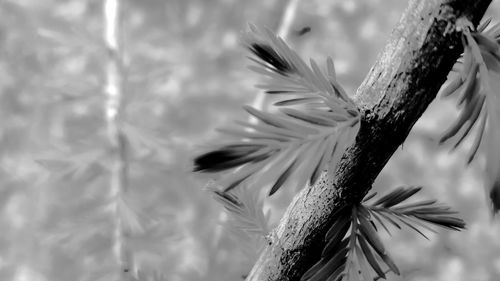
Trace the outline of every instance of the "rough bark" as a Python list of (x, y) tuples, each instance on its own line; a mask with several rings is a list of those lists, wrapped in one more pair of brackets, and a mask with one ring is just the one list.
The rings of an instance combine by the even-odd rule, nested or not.
[(358, 202), (365, 196), (377, 176), (398, 147), (402, 144), (412, 127), (436, 95), (456, 60), (463, 50), (460, 37), (461, 33), (456, 24), (458, 19), (469, 19), (475, 26), (480, 21), (491, 0), (444, 1), (420, 0), (412, 0), (393, 32), (389, 42), (357, 92), (354, 98), (362, 113), (361, 127), (354, 144), (347, 149), (333, 178), (326, 171), (315, 185), (302, 190), (291, 203), (272, 237), (272, 242), (265, 248), (248, 277), (247, 281), (266, 280), (299, 280), (303, 273), (319, 259), (324, 242), (324, 235), (331, 221), (331, 215), (341, 206)]

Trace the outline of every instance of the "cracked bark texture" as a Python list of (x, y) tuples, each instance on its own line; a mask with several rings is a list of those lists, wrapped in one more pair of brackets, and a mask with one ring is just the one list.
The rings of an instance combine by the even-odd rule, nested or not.
[(272, 241), (264, 250), (247, 278), (247, 281), (299, 280), (303, 273), (319, 260), (324, 243), (324, 236), (331, 222), (331, 217), (335, 210), (342, 206), (359, 202), (368, 192), (377, 176), (398, 147), (402, 144), (412, 127), (435, 97), (440, 87), (444, 82), (452, 66), (463, 50), (461, 42), (461, 29), (456, 24), (458, 19), (468, 19), (476, 27), (492, 0), (458, 0), (452, 1), (412, 0), (392, 33), (390, 40), (356, 93), (354, 99), (362, 114), (360, 130), (353, 145), (346, 150), (335, 173), (325, 172), (314, 186), (303, 189), (294, 199), (287, 209), (272, 237)]

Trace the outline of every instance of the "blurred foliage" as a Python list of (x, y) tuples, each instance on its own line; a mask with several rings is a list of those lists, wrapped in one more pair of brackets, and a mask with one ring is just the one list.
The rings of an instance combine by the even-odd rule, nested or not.
[[(0, 280), (30, 281), (61, 280), (108, 280), (114, 266), (110, 241), (112, 221), (105, 206), (108, 190), (108, 154), (105, 138), (103, 83), (103, 72), (106, 56), (102, 40), (102, 0), (1, 0), (0, 5), (0, 200)], [(243, 115), (240, 105), (251, 103), (257, 91), (253, 87), (258, 78), (244, 67), (248, 63), (238, 41), (248, 21), (276, 29), (286, 1), (186, 0), (125, 1), (123, 29), (124, 49), (127, 66), (126, 105), (126, 125), (131, 165), (128, 199), (145, 231), (128, 240), (144, 281), (163, 274), (167, 280), (239, 280), (248, 273), (253, 263), (229, 236), (222, 226), (226, 220), (223, 209), (203, 188), (208, 179), (191, 175), (190, 159), (208, 139), (218, 138), (213, 129)], [(414, 234), (396, 233), (386, 245), (402, 269), (402, 280), (498, 280), (500, 276), (500, 230), (498, 223), (490, 225), (482, 184), (481, 163), (465, 168), (467, 142), (453, 154), (437, 146), (437, 135), (457, 116), (453, 103), (437, 101), (423, 116), (402, 148), (395, 155), (379, 178), (375, 188), (405, 184), (428, 186), (426, 197), (436, 198), (458, 210), (468, 224), (467, 232), (434, 234), (430, 242), (416, 239)], [(335, 59), (339, 82), (352, 94), (368, 71), (406, 5), (406, 1), (302, 0), (292, 27), (295, 31), (310, 26), (311, 31), (299, 37), (291, 37), (290, 42), (303, 57), (311, 57), (322, 61), (328, 55)], [(271, 224), (276, 224), (293, 195), (293, 190), (284, 188), (264, 204), (271, 213)], [(498, 15), (499, 4), (491, 6), (491, 14)]]

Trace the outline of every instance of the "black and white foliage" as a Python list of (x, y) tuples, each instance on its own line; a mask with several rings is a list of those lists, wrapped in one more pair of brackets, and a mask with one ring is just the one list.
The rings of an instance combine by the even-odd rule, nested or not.
[(263, 203), (259, 197), (259, 193), (247, 187), (243, 187), (237, 190), (234, 194), (230, 192), (222, 192), (213, 187), (209, 189), (212, 191), (214, 199), (220, 203), (226, 209), (228, 214), (230, 215), (233, 222), (232, 226), (242, 230), (250, 234), (255, 234), (264, 237), (268, 235), (270, 231), (269, 226), (269, 213), (264, 215), (263, 208)]
[(274, 104), (280, 109), (278, 113), (264, 112), (248, 106), (243, 107), (246, 111), (257, 119), (257, 123), (236, 121), (236, 126), (218, 129), (232, 139), (228, 143), (218, 146), (214, 149), (197, 157), (194, 161), (195, 165), (193, 170), (208, 173), (226, 172), (219, 183), (225, 187), (223, 191), (228, 191), (244, 183), (252, 183), (260, 185), (271, 184), (270, 196), (286, 183), (295, 185), (300, 188), (306, 185), (315, 183), (321, 173), (330, 165), (336, 166), (346, 147), (352, 143), (359, 128), (359, 113), (356, 106), (336, 80), (334, 64), (332, 59), (328, 57), (326, 71), (321, 71), (315, 61), (311, 60), (309, 66), (281, 39), (268, 30), (262, 31), (251, 25), (249, 32), (244, 35), (243, 40), (244, 44), (254, 56), (249, 58), (257, 64), (248, 68), (267, 77), (266, 83), (257, 86), (272, 95), (282, 95), (283, 99)]
[(214, 199), (220, 203), (224, 207), (227, 218), (223, 224), (230, 237), (235, 240), (240, 249), (244, 252), (246, 256), (250, 259), (256, 258), (263, 247), (265, 246), (271, 230), (269, 222), (270, 212), (264, 213), (263, 208), (263, 202), (258, 189), (251, 188), (247, 186), (242, 186), (229, 192), (223, 192), (214, 184), (210, 184), (206, 187), (212, 194)]
[(402, 226), (407, 226), (427, 238), (421, 229), (433, 230), (430, 226), (434, 225), (454, 230), (462, 230), (466, 224), (460, 219), (453, 216), (456, 212), (447, 207), (436, 204), (435, 200), (422, 201), (413, 203), (401, 204), (421, 190), (421, 187), (400, 187), (371, 203), (367, 203), (376, 195), (372, 194), (366, 197), (363, 203), (340, 209), (337, 213), (325, 237), (326, 244), (323, 250), (321, 259), (302, 276), (301, 281), (340, 280), (361, 280), (370, 281), (379, 278), (385, 278), (388, 271), (400, 275), (399, 269), (386, 250), (378, 234), (379, 228), (382, 228), (390, 234), (388, 225), (391, 225), (401, 230)]
[[(344, 151), (354, 140), (360, 126), (360, 112), (336, 80), (335, 68), (331, 57), (326, 60), (326, 71), (322, 71), (315, 61), (311, 60), (309, 66), (281, 39), (268, 30), (262, 30), (250, 25), (250, 31), (243, 36), (243, 42), (252, 55), (250, 59), (255, 63), (250, 69), (265, 76), (268, 80), (256, 86), (271, 95), (278, 95), (283, 98), (274, 104), (278, 110), (272, 113), (259, 110), (249, 106), (243, 107), (257, 122), (236, 121), (235, 125), (218, 130), (228, 136), (228, 141), (195, 158), (194, 171), (215, 174), (221, 173), (217, 184), (223, 187), (211, 190), (216, 198), (227, 210), (234, 233), (240, 241), (249, 241), (248, 236), (267, 237), (270, 232), (257, 192), (249, 193), (249, 186), (271, 184), (270, 196), (286, 183), (302, 188), (307, 184), (314, 184), (322, 172), (328, 168), (334, 171)], [(390, 235), (390, 228), (409, 228), (428, 239), (424, 230), (436, 232), (431, 226), (438, 226), (452, 230), (464, 230), (465, 222), (454, 216), (456, 212), (434, 200), (405, 203), (408, 199), (420, 191), (421, 187), (401, 187), (377, 199), (374, 194), (369, 195), (360, 203), (347, 204), (336, 211), (325, 237), (325, 244), (319, 261), (302, 276), (302, 281), (339, 280), (367, 280), (385, 279), (387, 273), (401, 274), (398, 268), (386, 250), (378, 235), (381, 228)], [(493, 92), (500, 80), (500, 24), (488, 28), (489, 20), (474, 30), (470, 22), (464, 22), (462, 30), (463, 34), (464, 53), (455, 65), (447, 83), (441, 88), (441, 97), (456, 95), (461, 111), (457, 121), (442, 135), (441, 142), (453, 141), (455, 148), (460, 145), (469, 134), (474, 126), (478, 127), (469, 156), (468, 163), (472, 162), (480, 147), (484, 149), (487, 156), (490, 192), (495, 211), (500, 208), (500, 149), (495, 149), (500, 142), (500, 131), (496, 130), (500, 116), (500, 104), (497, 93)]]
[(491, 18), (484, 22), (474, 31), (471, 24), (465, 23), (463, 30), (463, 37), (464, 53), (455, 65), (446, 84), (440, 90), (442, 97), (453, 95), (458, 97), (458, 106), (461, 107), (460, 115), (455, 122), (443, 135), (440, 141), (442, 143), (452, 138), (455, 149), (470, 133), (475, 124), (477, 128), (467, 162), (471, 162), (481, 148), (486, 158), (486, 169), (487, 179), (485, 183), (492, 203), (493, 210), (495, 214), (500, 208), (500, 124), (500, 103), (498, 90), (500, 86), (500, 23), (490, 26)]

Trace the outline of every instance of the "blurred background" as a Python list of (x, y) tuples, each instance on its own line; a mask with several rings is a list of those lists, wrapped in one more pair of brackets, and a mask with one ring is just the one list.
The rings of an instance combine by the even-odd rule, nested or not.
[[(257, 253), (250, 253), (225, 230), (223, 209), (204, 188), (210, 177), (190, 174), (192, 157), (206, 145), (222, 138), (213, 130), (237, 118), (246, 118), (240, 106), (253, 103), (258, 92), (253, 86), (261, 78), (248, 70), (247, 52), (240, 47), (238, 38), (249, 22), (277, 30), (289, 0), (144, 0), (139, 1), (123, 1), (123, 53), (126, 65), (124, 120), (123, 129), (127, 136), (130, 166), (127, 199), (143, 229), (127, 242), (143, 280), (189, 281), (194, 280), (242, 280), (251, 268)], [(106, 207), (109, 199), (109, 175), (103, 88), (107, 55), (103, 40), (103, 0), (0, 0), (0, 280), (31, 281), (110, 280), (115, 266), (112, 250), (113, 217)], [(482, 158), (466, 168), (465, 159), (470, 141), (450, 154), (448, 146), (438, 146), (437, 139), (457, 115), (454, 100), (436, 100), (417, 124), (404, 144), (393, 157), (377, 180), (374, 189), (382, 193), (401, 185), (422, 185), (421, 198), (436, 198), (457, 210), (467, 223), (467, 230), (462, 232), (440, 231), (428, 241), (410, 231), (394, 231), (392, 236), (381, 234), (401, 270), (402, 276), (389, 276), (389, 280), (500, 280), (500, 222), (490, 216), (483, 187)], [(301, 56), (324, 63), (326, 56), (332, 56), (335, 61), (339, 82), (352, 94), (361, 82), (384, 45), (408, 2), (397, 0), (315, 0), (299, 1), (288, 31), (288, 40)], [(271, 212), (271, 225), (275, 225), (296, 191), (285, 187), (272, 197), (265, 199), (265, 208)], [(488, 13), (499, 17), (500, 6), (495, 0)], [(306, 26), (312, 30), (299, 36)]]

